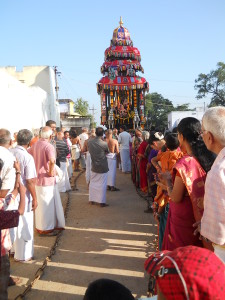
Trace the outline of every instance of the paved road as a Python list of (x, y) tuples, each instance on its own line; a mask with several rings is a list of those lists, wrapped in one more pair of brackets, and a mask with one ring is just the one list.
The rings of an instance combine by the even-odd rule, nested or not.
[[(154, 241), (157, 228), (152, 215), (143, 212), (146, 207), (145, 200), (137, 195), (136, 191), (130, 179), (130, 175), (121, 174), (118, 170), (117, 179), (117, 185), (121, 190), (117, 192), (107, 191), (107, 202), (110, 206), (102, 208), (96, 205), (88, 205), (88, 189), (86, 185), (84, 175), (79, 178), (77, 184), (78, 190), (70, 193), (70, 205), (66, 225), (66, 229), (60, 237), (56, 252), (52, 259), (44, 270), (42, 277), (35, 283), (31, 291), (27, 294), (26, 299), (72, 299), (81, 300), (88, 285), (91, 281), (100, 278), (110, 278), (120, 282), (129, 288), (136, 297), (140, 297), (146, 294), (148, 279), (144, 271), (143, 265), (146, 258), (154, 249)], [(49, 250), (54, 243), (56, 237), (35, 237), (35, 260), (28, 264), (12, 263), (12, 274), (23, 277), (23, 281), (19, 287), (13, 287), (9, 289), (9, 298), (14, 299), (16, 295), (24, 290), (26, 285), (33, 279), (36, 271), (41, 265), (45, 257), (49, 254)], [(64, 206), (66, 202), (65, 193), (62, 198)]]

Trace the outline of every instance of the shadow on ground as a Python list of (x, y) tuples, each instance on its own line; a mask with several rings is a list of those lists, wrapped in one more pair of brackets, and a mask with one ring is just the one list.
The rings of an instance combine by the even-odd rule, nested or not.
[[(121, 190), (117, 192), (107, 191), (107, 202), (110, 206), (102, 208), (96, 205), (88, 205), (88, 190), (85, 181), (85, 175), (80, 176), (77, 184), (78, 190), (70, 193), (70, 206), (66, 224), (66, 229), (63, 233), (59, 242), (56, 253), (45, 269), (42, 277), (34, 285), (31, 291), (27, 294), (26, 299), (82, 299), (86, 289), (89, 283), (99, 278), (109, 278), (120, 282), (129, 288), (136, 297), (140, 297), (146, 295), (148, 279), (144, 271), (144, 262), (150, 253), (155, 252), (155, 246), (154, 242), (157, 230), (152, 214), (145, 214), (146, 204), (144, 200), (138, 196), (129, 175), (121, 174), (118, 170), (117, 179), (117, 185)], [(49, 248), (54, 242), (54, 238), (40, 238), (35, 240), (35, 252), (38, 259), (29, 264), (23, 266), (23, 274), (17, 264), (13, 263), (12, 269), (13, 275), (17, 275), (26, 278), (31, 279), (34, 274), (36, 269), (41, 266), (41, 258), (48, 255)], [(15, 295), (23, 291), (27, 282), (25, 281), (21, 287), (10, 288), (10, 298), (14, 299)]]

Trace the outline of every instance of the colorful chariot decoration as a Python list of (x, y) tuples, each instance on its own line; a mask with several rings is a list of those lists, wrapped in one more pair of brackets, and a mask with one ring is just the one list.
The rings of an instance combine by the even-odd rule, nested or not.
[(113, 33), (113, 37), (111, 41), (111, 46), (105, 50), (105, 60), (101, 68), (101, 72), (103, 76), (97, 84), (97, 91), (101, 98), (101, 124), (109, 128), (119, 127), (121, 124), (125, 125), (129, 128), (135, 128), (139, 126), (143, 127), (146, 121), (145, 116), (145, 92), (149, 90), (149, 85), (145, 78), (141, 77), (136, 74), (138, 72), (144, 73), (144, 69), (141, 65), (141, 58), (139, 50), (133, 46), (133, 42), (130, 38), (130, 34), (127, 29), (123, 25), (122, 18), (120, 18), (120, 26), (115, 29)]

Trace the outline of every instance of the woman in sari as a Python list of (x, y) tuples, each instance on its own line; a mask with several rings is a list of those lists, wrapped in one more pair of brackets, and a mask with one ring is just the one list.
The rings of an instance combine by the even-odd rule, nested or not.
[(140, 184), (139, 184), (141, 191), (147, 194), (148, 190), (147, 176), (146, 169), (148, 161), (146, 156), (145, 155), (145, 151), (148, 144), (147, 140), (149, 139), (149, 132), (145, 131), (143, 131), (142, 134), (142, 138), (143, 140), (140, 145), (137, 152), (138, 165), (140, 180)]
[(193, 224), (201, 220), (203, 213), (204, 185), (206, 177), (206, 174), (210, 169), (215, 158), (214, 154), (212, 152), (208, 151), (201, 137), (201, 124), (197, 119), (190, 117), (181, 120), (178, 126), (178, 137), (181, 149), (185, 154), (175, 165), (173, 169), (173, 177), (169, 172), (161, 175), (164, 183), (158, 183), (162, 186), (164, 184), (170, 198), (170, 207), (162, 247), (163, 250), (173, 250), (179, 247), (190, 245), (204, 247), (212, 249), (210, 244), (205, 241), (201, 241), (198, 236), (194, 235), (194, 229)]
[(132, 157), (131, 161), (132, 165), (132, 177), (133, 183), (137, 186), (135, 187), (139, 187), (139, 174), (138, 176), (139, 171), (137, 169), (137, 152), (140, 145), (142, 134), (142, 130), (136, 127), (135, 134), (132, 139)]

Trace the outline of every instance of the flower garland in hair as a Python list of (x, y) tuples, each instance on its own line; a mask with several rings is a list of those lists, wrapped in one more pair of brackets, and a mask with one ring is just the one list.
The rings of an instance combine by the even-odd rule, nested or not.
[(154, 135), (156, 139), (157, 138), (159, 140), (160, 140), (164, 139), (164, 135), (162, 133), (158, 132), (157, 131)]

